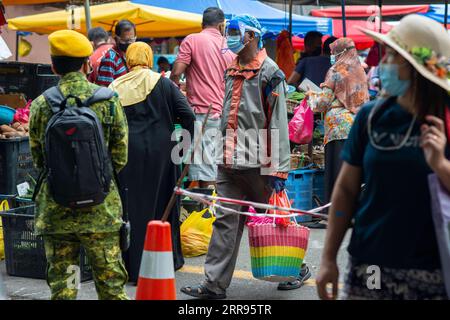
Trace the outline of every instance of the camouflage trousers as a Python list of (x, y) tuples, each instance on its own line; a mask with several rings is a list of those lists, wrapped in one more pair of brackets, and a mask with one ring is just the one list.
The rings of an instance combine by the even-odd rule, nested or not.
[(47, 282), (50, 288), (52, 300), (65, 300), (76, 299), (78, 291), (78, 285), (81, 279), (74, 280), (74, 266), (79, 266), (80, 248), (81, 244), (84, 248), (89, 262), (91, 266), (97, 293), (100, 300), (129, 300), (125, 290), (125, 286), (128, 280), (128, 275), (123, 263), (119, 243), (119, 232), (112, 233), (67, 234), (59, 234), (45, 235), (44, 239), (46, 255), (48, 263), (47, 270)]

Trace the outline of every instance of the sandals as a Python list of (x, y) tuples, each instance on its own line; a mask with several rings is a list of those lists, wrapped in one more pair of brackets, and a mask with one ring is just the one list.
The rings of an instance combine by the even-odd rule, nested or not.
[(308, 266), (304, 265), (301, 270), (300, 273), (299, 277), (294, 281), (290, 282), (280, 282), (277, 288), (279, 290), (290, 290), (297, 289), (303, 286), (304, 282), (310, 278), (311, 277), (311, 273)]
[(211, 291), (207, 289), (204, 285), (200, 284), (201, 285), (193, 286), (188, 286), (182, 287), (180, 291), (183, 293), (188, 295), (194, 297), (201, 299), (209, 299), (214, 300), (223, 299), (227, 298), (225, 293), (221, 294), (218, 294)]

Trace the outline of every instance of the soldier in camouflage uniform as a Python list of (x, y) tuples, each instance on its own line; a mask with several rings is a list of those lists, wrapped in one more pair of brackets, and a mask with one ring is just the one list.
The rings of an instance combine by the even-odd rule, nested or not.
[[(35, 230), (38, 235), (43, 235), (48, 263), (47, 279), (52, 299), (76, 299), (77, 287), (70, 284), (73, 277), (70, 266), (79, 266), (79, 258), (80, 244), (84, 247), (91, 266), (99, 299), (129, 299), (124, 288), (128, 280), (128, 276), (122, 260), (119, 242), (119, 232), (122, 222), (122, 208), (117, 186), (112, 181), (109, 195), (101, 205), (75, 210), (58, 205), (52, 197), (45, 179), (36, 199), (37, 210), (35, 221)], [(79, 97), (82, 101), (90, 97), (98, 86), (88, 82), (86, 78), (89, 68), (87, 58), (92, 52), (92, 46), (84, 36), (74, 31), (64, 30), (54, 32), (49, 38), (53, 70), (62, 77), (58, 85), (64, 96), (71, 95)], [(128, 128), (125, 115), (117, 97), (93, 104), (91, 108), (96, 114), (103, 126), (105, 141), (111, 152), (112, 162), (116, 171), (121, 170), (127, 162), (128, 142)], [(44, 146), (46, 126), (53, 114), (42, 94), (31, 104), (30, 127), (30, 146), (35, 166), (41, 171), (44, 167)], [(114, 117), (110, 117), (110, 106), (111, 102), (115, 107)]]

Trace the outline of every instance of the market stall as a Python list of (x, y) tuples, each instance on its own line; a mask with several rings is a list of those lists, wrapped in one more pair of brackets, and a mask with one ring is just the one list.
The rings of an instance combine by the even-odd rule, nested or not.
[[(161, 37), (184, 36), (201, 30), (201, 22), (202, 16), (197, 14), (139, 4), (134, 1), (126, 1), (122, 2), (112, 3), (90, 6), (92, 27), (102, 27), (109, 31), (112, 30), (117, 22), (122, 19), (127, 19), (136, 24), (137, 32), (141, 37)], [(54, 12), (16, 18), (8, 20), (9, 29), (34, 32), (44, 34), (49, 34), (54, 31), (70, 28), (85, 34), (87, 33), (85, 22), (85, 8), (79, 7), (67, 11), (63, 10)]]
[[(186, 0), (182, 1), (174, 0), (133, 0), (133, 2), (145, 5), (151, 5), (157, 7), (180, 10), (185, 12), (202, 14), (205, 9), (209, 7), (220, 7), (228, 18), (232, 15), (244, 14), (248, 13), (256, 17), (266, 31), (272, 35), (276, 36), (283, 30), (289, 29), (289, 18), (287, 13), (267, 5), (259, 1), (253, 0), (204, 0), (200, 1), (196, 0)], [(292, 34), (305, 34), (309, 31), (314, 30), (318, 31), (324, 34), (331, 34), (332, 28), (331, 19), (323, 18), (319, 18), (297, 15), (292, 15)]]
[(5, 5), (31, 5), (49, 3), (56, 3), (67, 2), (63, 0), (2, 0), (2, 3)]
[[(430, 5), (387, 5), (382, 7), (381, 13), (383, 17), (392, 16), (401, 16), (409, 14), (418, 13), (426, 13), (430, 10)], [(360, 5), (346, 7), (345, 14), (347, 18), (356, 18), (369, 17), (374, 14), (374, 6)], [(342, 7), (327, 7), (325, 8), (312, 10), (310, 14), (315, 17), (338, 18), (342, 18)]]
[[(383, 5), (415, 5), (438, 4), (442, 4), (443, 0), (375, 0), (265, 0), (265, 2), (276, 3), (282, 3), (284, 4), (289, 3), (289, 12), (290, 18), (292, 15), (292, 10), (293, 4), (304, 5), (314, 5), (321, 6), (340, 5), (342, 17), (343, 31), (344, 36), (348, 35), (347, 34), (346, 29), (346, 12), (347, 6), (354, 5), (376, 5), (380, 9), (378, 13), (380, 18), (380, 24), (383, 12)], [(445, 0), (444, 19), (444, 24), (447, 28), (448, 12), (448, 0)]]
[[(369, 37), (359, 30), (360, 27), (367, 28), (368, 26), (367, 21), (357, 20), (348, 20), (347, 23), (347, 37), (351, 38), (355, 43), (357, 50), (364, 50), (373, 47), (374, 43), (373, 39)], [(343, 36), (342, 20), (333, 19), (333, 36), (338, 38)], [(304, 48), (304, 39), (296, 36), (294, 36), (292, 40), (293, 45), (294, 49), (302, 51)], [(382, 27), (382, 32), (387, 33), (391, 28), (392, 30), (392, 25), (383, 22)], [(373, 24), (370, 26), (374, 27)]]

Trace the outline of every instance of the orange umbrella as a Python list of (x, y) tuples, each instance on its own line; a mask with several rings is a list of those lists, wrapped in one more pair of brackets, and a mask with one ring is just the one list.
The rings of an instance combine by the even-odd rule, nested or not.
[(25, 5), (38, 4), (53, 3), (62, 2), (66, 2), (68, 1), (60, 0), (2, 0), (2, 3), (5, 5)]

